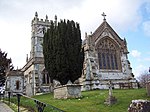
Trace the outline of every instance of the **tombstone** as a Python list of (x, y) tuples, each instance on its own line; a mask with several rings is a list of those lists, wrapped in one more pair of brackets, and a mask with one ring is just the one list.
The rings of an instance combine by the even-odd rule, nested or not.
[(26, 87), (26, 95), (30, 97), (33, 96), (32, 85), (31, 84), (27, 84)]
[(81, 85), (77, 84), (69, 84), (65, 85), (62, 85), (55, 88), (54, 89), (54, 98), (58, 99), (62, 99), (75, 98), (80, 98), (81, 96)]
[(150, 96), (150, 82), (147, 82), (146, 85), (147, 95)]
[(107, 99), (105, 100), (104, 104), (111, 105), (116, 103), (117, 101), (117, 99), (113, 96), (112, 87), (113, 87), (111, 81), (109, 81), (109, 95)]
[(77, 84), (71, 84), (73, 83), (69, 80), (67, 84), (65, 85), (55, 86), (54, 91), (54, 98), (59, 99), (64, 99), (73, 98), (77, 98), (81, 97), (81, 85)]
[(150, 101), (146, 100), (132, 100), (132, 101), (128, 109), (128, 112), (150, 112)]

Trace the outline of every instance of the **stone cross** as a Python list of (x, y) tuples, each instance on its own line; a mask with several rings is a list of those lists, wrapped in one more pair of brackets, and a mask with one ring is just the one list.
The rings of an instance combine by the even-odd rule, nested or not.
[(105, 16), (106, 18), (106, 14), (103, 12), (102, 16), (105, 18), (102, 20), (106, 20)]
[(112, 84), (110, 80), (109, 83), (109, 96), (112, 96)]

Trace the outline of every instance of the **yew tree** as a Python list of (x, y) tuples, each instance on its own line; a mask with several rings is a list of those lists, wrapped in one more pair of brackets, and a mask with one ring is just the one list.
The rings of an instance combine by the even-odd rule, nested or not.
[(51, 22), (50, 28), (47, 31), (44, 36), (43, 43), (43, 51), (45, 63), (45, 67), (48, 72), (49, 76), (50, 76), (51, 82), (55, 79), (59, 81), (62, 85), (67, 84), (68, 81), (74, 82), (76, 80), (80, 77), (81, 77), (83, 65), (84, 56), (84, 52), (82, 47), (82, 43), (81, 36), (80, 27), (78, 23), (76, 23), (72, 20), (73, 21), (67, 20), (59, 20), (61, 21), (57, 23), (52, 21)]
[(1, 51), (1, 48), (0, 51), (0, 86), (4, 86), (6, 79), (7, 75), (6, 77), (6, 73), (8, 70), (12, 70), (13, 68), (12, 62), (10, 58), (9, 60), (7, 57), (7, 53)]

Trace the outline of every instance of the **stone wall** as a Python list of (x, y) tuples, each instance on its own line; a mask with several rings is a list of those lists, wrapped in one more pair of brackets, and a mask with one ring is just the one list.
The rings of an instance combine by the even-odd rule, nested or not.
[(81, 97), (81, 85), (73, 84), (68, 84), (70, 85), (59, 86), (55, 88), (54, 89), (54, 98), (61, 99), (73, 98), (77, 98)]

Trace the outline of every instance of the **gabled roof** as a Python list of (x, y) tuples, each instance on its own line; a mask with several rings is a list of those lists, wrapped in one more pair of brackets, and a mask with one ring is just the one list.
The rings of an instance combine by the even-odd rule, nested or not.
[(123, 43), (123, 41), (113, 29), (107, 22), (105, 19), (102, 23), (95, 31), (92, 35), (92, 40), (95, 42), (102, 34), (104, 32), (107, 30), (119, 44), (122, 45)]

